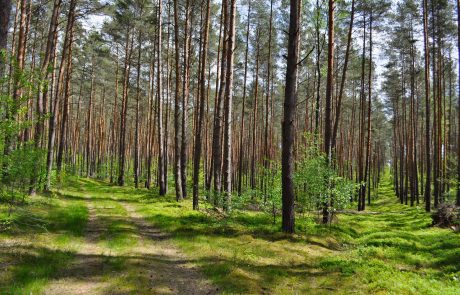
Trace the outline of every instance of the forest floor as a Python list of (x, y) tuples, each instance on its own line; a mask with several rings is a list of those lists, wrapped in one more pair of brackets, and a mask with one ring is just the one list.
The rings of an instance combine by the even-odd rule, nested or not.
[(230, 216), (225, 216), (203, 205), (201, 212), (191, 211), (191, 200), (176, 203), (173, 194), (161, 198), (146, 190), (113, 186), (95, 180), (71, 178), (51, 195), (31, 197), (23, 204), (10, 209), (7, 205), (0, 205), (0, 294), (213, 294), (217, 293), (242, 294), (460, 294), (460, 235), (451, 230), (432, 227), (430, 216), (424, 212), (423, 205), (414, 207), (399, 205), (387, 181), (379, 189), (378, 196), (367, 210), (373, 214), (348, 211), (339, 215), (337, 223), (330, 226), (317, 225), (315, 215), (298, 215), (297, 220), (297, 235), (287, 236), (279, 232), (280, 220), (273, 224), (271, 216), (263, 212), (236, 211)]

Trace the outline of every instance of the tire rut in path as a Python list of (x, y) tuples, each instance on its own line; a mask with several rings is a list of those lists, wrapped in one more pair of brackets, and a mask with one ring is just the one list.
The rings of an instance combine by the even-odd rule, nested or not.
[(218, 294), (218, 289), (205, 279), (198, 269), (191, 263), (183, 253), (174, 246), (169, 238), (169, 235), (163, 232), (144, 219), (141, 215), (136, 212), (136, 208), (132, 205), (125, 202), (119, 203), (124, 207), (132, 223), (137, 229), (137, 234), (139, 238), (139, 244), (132, 250), (135, 255), (150, 257), (139, 266), (143, 266), (144, 270), (148, 273), (153, 293), (176, 294)]
[(97, 243), (106, 226), (98, 216), (93, 201), (85, 201), (88, 211), (88, 220), (84, 234), (84, 242), (78, 248), (75, 259), (61, 272), (58, 275), (58, 279), (50, 282), (43, 294), (49, 295), (76, 294), (104, 294), (104, 291), (109, 285), (102, 277), (106, 263), (104, 257), (106, 250)]

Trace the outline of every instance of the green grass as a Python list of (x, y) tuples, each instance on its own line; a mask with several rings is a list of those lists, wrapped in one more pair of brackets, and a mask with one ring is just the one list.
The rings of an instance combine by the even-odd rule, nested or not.
[(49, 279), (60, 271), (66, 268), (75, 256), (73, 250), (81, 236), (86, 225), (88, 213), (86, 207), (80, 202), (71, 203), (55, 199), (37, 196), (29, 199), (26, 203), (12, 210), (10, 215), (7, 205), (0, 205), (0, 222), (3, 226), (0, 232), (0, 241), (9, 241), (5, 244), (1, 243), (0, 254), (0, 264), (3, 268), (0, 277), (0, 294), (25, 294), (41, 292)]
[[(366, 209), (380, 214), (339, 214), (337, 223), (330, 226), (317, 225), (315, 215), (297, 216), (296, 235), (289, 236), (280, 233), (280, 218), (273, 225), (272, 216), (260, 212), (236, 211), (231, 216), (224, 216), (201, 203), (202, 211), (192, 211), (190, 199), (177, 204), (172, 192), (164, 197), (158, 197), (155, 192), (127, 187), (121, 188), (94, 180), (70, 178), (56, 199), (38, 198), (16, 211), (8, 218), (5, 207), (0, 207), (0, 220), (9, 227), (0, 235), (0, 239), (12, 239), (20, 236), (22, 241), (29, 241), (31, 249), (25, 249), (26, 256), (12, 250), (6, 255), (3, 249), (0, 264), (8, 262), (13, 264), (7, 272), (0, 276), (0, 293), (19, 293), (18, 290), (39, 292), (43, 287), (75, 258), (75, 249), (83, 235), (88, 216), (87, 201), (92, 202), (95, 212), (107, 229), (99, 238), (98, 244), (113, 253), (105, 261), (112, 273), (132, 267), (123, 257), (136, 243), (134, 226), (127, 221), (125, 209), (117, 202), (122, 201), (134, 206), (145, 219), (170, 235), (173, 241), (203, 272), (224, 294), (259, 293), (290, 294), (294, 293), (319, 294), (333, 293), (340, 294), (460, 294), (460, 235), (450, 230), (431, 227), (431, 217), (423, 211), (423, 205), (413, 208), (398, 204), (387, 179), (381, 186), (379, 194)], [(45, 237), (50, 238), (52, 251), (44, 247), (36, 247), (36, 241), (43, 241)], [(131, 271), (127, 279), (134, 281), (136, 272)]]

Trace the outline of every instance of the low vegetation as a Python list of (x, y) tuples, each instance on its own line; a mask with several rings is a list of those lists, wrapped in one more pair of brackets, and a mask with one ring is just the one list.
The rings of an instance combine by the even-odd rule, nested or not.
[[(133, 274), (137, 268), (124, 255), (134, 249), (139, 241), (134, 238), (136, 230), (128, 220), (126, 211), (121, 204), (130, 204), (144, 219), (169, 237), (176, 246), (186, 254), (190, 263), (198, 267), (222, 293), (324, 293), (342, 294), (348, 292), (394, 294), (458, 294), (460, 287), (460, 236), (452, 230), (432, 226), (431, 216), (420, 207), (401, 207), (387, 182), (381, 186), (375, 203), (369, 207), (367, 212), (347, 211), (337, 214), (338, 222), (327, 226), (316, 223), (317, 213), (299, 214), (295, 236), (279, 233), (281, 219), (277, 216), (274, 225), (272, 216), (266, 212), (238, 210), (227, 216), (209, 206), (193, 212), (191, 200), (177, 203), (173, 194), (158, 198), (146, 190), (110, 186), (106, 183), (85, 179), (70, 178), (67, 186), (51, 195), (32, 198), (10, 212), (8, 207), (1, 205), (2, 226), (0, 263), (4, 270), (1, 276), (1, 293), (25, 293), (47, 290), (74, 261), (79, 259), (80, 247), (92, 232), (87, 233), (88, 209), (107, 221), (96, 243), (111, 254), (101, 263), (105, 275), (114, 270)], [(104, 282), (113, 288), (123, 285), (108, 276)], [(147, 291), (143, 282), (132, 283), (132, 288)]]

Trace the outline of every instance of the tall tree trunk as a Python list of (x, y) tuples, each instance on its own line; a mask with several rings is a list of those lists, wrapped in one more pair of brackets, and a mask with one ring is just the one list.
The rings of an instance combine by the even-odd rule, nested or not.
[(235, 27), (236, 9), (236, 0), (226, 0), (230, 2), (230, 13), (228, 34), (227, 67), (226, 77), (225, 102), (224, 106), (225, 112), (224, 139), (224, 173), (225, 185), (224, 189), (225, 193), (225, 199), (223, 208), (227, 212), (231, 210), (232, 179), (232, 124), (233, 102), (233, 68), (235, 41), (235, 35), (236, 31)]
[(342, 76), (340, 84), (340, 88), (337, 100), (337, 104), (335, 114), (335, 118), (333, 131), (331, 143), (331, 148), (332, 150), (336, 148), (336, 144), (337, 138), (338, 128), (340, 121), (342, 101), (344, 88), (346, 80), (346, 77), (348, 66), (350, 49), (351, 47), (354, 18), (355, 6), (355, 0), (352, 0), (350, 16), (350, 20), (347, 39), (347, 44), (346, 48), (344, 64), (342, 72)]
[(200, 82), (202, 91), (200, 93), (198, 125), (196, 131), (194, 156), (193, 165), (193, 209), (198, 211), (199, 207), (199, 177), (201, 154), (202, 142), (201, 138), (202, 134), (204, 115), (204, 107), (207, 95), (207, 91), (205, 91), (206, 83), (206, 67), (208, 44), (208, 40), (210, 17), (210, 8), (211, 4), (210, 0), (207, 0), (205, 22), (204, 27), (202, 55), (201, 60)]
[(358, 208), (359, 211), (364, 210), (365, 206), (365, 202), (363, 201), (365, 194), (365, 185), (363, 184), (364, 178), (364, 165), (363, 161), (364, 145), (364, 133), (365, 95), (364, 89), (365, 85), (365, 63), (366, 41), (366, 17), (364, 13), (363, 18), (363, 45), (361, 61), (361, 71), (360, 102), (359, 131), (359, 147), (357, 155), (358, 157), (358, 181), (359, 185)]
[(70, 92), (70, 86), (72, 71), (72, 56), (73, 34), (73, 29), (75, 18), (76, 0), (72, 0), (70, 4), (69, 11), (68, 19), (67, 30), (66, 34), (69, 34), (69, 42), (67, 52), (68, 50), (67, 58), (65, 84), (61, 123), (60, 130), (60, 134), (57, 158), (57, 174), (59, 175), (61, 171), (62, 166), (63, 156), (66, 140), (65, 134), (68, 117), (68, 113)]
[(122, 102), (120, 114), (120, 123), (119, 150), (119, 154), (118, 161), (119, 159), (118, 170), (118, 180), (117, 182), (119, 186), (124, 186), (125, 180), (126, 139), (126, 120), (127, 116), (128, 100), (129, 82), (131, 59), (133, 38), (131, 35), (131, 29), (132, 28), (128, 27), (126, 32), (125, 55), (124, 65), (123, 80), (123, 85)]
[(174, 172), (173, 170), (175, 181), (176, 200), (179, 201), (183, 199), (182, 189), (181, 164), (181, 152), (180, 129), (181, 124), (180, 107), (180, 77), (181, 73), (179, 63), (180, 54), (179, 41), (179, 21), (178, 0), (174, 0), (174, 29), (175, 57), (175, 92), (174, 115)]
[[(40, 76), (44, 83), (39, 86), (36, 106), (38, 119), (35, 121), (34, 142), (36, 148), (41, 147), (43, 140), (42, 136), (44, 132), (44, 121), (42, 118), (45, 112), (46, 104), (46, 97), (48, 93), (48, 80), (49, 72), (48, 68), (53, 56), (55, 55), (57, 30), (58, 26), (58, 21), (62, 0), (55, 0), (54, 3), (49, 27), (46, 45), (45, 54), (44, 54), (40, 71)], [(31, 185), (29, 190), (29, 194), (33, 195), (35, 194), (36, 186), (38, 180), (39, 170), (38, 163), (36, 163), (33, 175), (31, 181)]]
[[(213, 137), (213, 166), (214, 180), (214, 192), (216, 196), (215, 202), (220, 196), (222, 189), (222, 149), (221, 142), (222, 120), (223, 111), (224, 91), (226, 88), (226, 77), (221, 77), (220, 82), (219, 91), (217, 99), (217, 104), (215, 107), (215, 115)], [(221, 74), (222, 76), (226, 73), (227, 61), (227, 48), (228, 14), (228, 9), (226, 1), (222, 1), (223, 25), (222, 51), (221, 66)]]
[[(326, 154), (327, 160), (328, 165), (331, 165), (332, 159), (331, 141), (332, 139), (332, 101), (334, 82), (334, 0), (329, 0), (328, 11), (328, 55), (327, 78), (326, 90), (325, 113), (325, 120), (324, 143), (324, 150)], [(330, 219), (329, 208), (331, 204), (332, 196), (328, 196), (329, 200), (326, 200), (323, 205), (323, 223), (328, 224)], [(329, 182), (328, 178), (326, 181)]]
[(295, 230), (295, 193), (293, 179), (294, 162), (293, 155), (293, 146), (295, 135), (295, 129), (294, 122), (296, 110), (297, 98), (296, 87), (298, 60), (298, 49), (299, 19), (298, 8), (299, 0), (290, 0), (290, 19), (289, 26), (288, 49), (286, 75), (286, 79), (284, 107), (284, 116), (282, 124), (282, 231), (292, 234)]
[(136, 89), (137, 87), (136, 96), (136, 114), (135, 125), (134, 148), (134, 180), (135, 188), (138, 188), (139, 184), (140, 164), (139, 132), (140, 116), (139, 111), (140, 113), (140, 87), (141, 65), (141, 53), (142, 31), (139, 31), (138, 40), (138, 49), (137, 72), (137, 76)]
[[(62, 92), (61, 84), (64, 78), (64, 73), (65, 63), (68, 57), (71, 52), (70, 49), (72, 30), (69, 28), (73, 25), (71, 19), (72, 19), (71, 14), (73, 14), (72, 10), (69, 10), (68, 22), (63, 47), (64, 48), (60, 64), (58, 77), (54, 91), (51, 96), (51, 114), (49, 119), (48, 142), (47, 153), (46, 172), (46, 176), (45, 191), (49, 191), (51, 188), (51, 176), (54, 158), (54, 152), (56, 132), (56, 128), (57, 118), (59, 109), (61, 90)], [(51, 88), (55, 87), (54, 86), (54, 82)], [(56, 43), (56, 40), (52, 41)], [(54, 100), (52, 99), (54, 95)], [(54, 58), (56, 59), (56, 55)]]
[[(372, 99), (372, 56), (373, 44), (372, 35), (373, 15), (372, 8), (370, 12), (369, 25), (369, 57), (368, 80), (368, 94), (367, 117), (367, 136), (365, 168), (364, 177), (364, 181), (368, 183), (368, 179), (370, 176), (370, 171), (371, 149), (372, 136), (371, 129), (372, 128), (371, 121)], [(366, 188), (368, 191), (368, 202), (370, 205), (370, 185), (365, 185), (364, 190), (362, 204), (362, 210), (366, 209), (365, 208), (365, 196)]]
[(257, 135), (258, 108), (258, 99), (259, 69), (260, 47), (259, 43), (260, 37), (260, 32), (258, 29), (256, 32), (257, 39), (256, 37), (257, 42), (256, 49), (256, 59), (254, 85), (253, 111), (253, 118), (252, 141), (252, 150), (251, 161), (250, 182), (251, 190), (255, 190), (256, 186), (256, 155), (257, 147), (256, 143)]
[(166, 195), (166, 188), (165, 169), (165, 137), (163, 123), (163, 99), (162, 70), (162, 0), (159, 0), (158, 13), (158, 46), (157, 69), (157, 87), (158, 103), (157, 107), (158, 131), (158, 143), (159, 147), (158, 152), (158, 166), (159, 188), (159, 192), (160, 196)]
[(431, 143), (430, 136), (430, 115), (431, 117), (430, 110), (430, 62), (428, 32), (428, 8), (427, 4), (428, 0), (423, 0), (423, 21), (424, 43), (424, 61), (425, 69), (424, 67), (425, 90), (425, 162), (426, 175), (425, 184), (425, 193), (424, 197), (425, 201), (425, 210), (430, 213), (431, 210), (431, 164), (430, 147)]
[(248, 61), (249, 44), (250, 26), (251, 1), (251, 0), (249, 0), (248, 3), (247, 26), (246, 33), (246, 43), (244, 63), (244, 73), (242, 107), (241, 115), (239, 147), (240, 155), (239, 153), (238, 168), (238, 188), (237, 186), (238, 195), (241, 195), (242, 189), (243, 168), (244, 150), (243, 144), (245, 131), (244, 130), (245, 126), (244, 122), (245, 118), (245, 107), (246, 99), (247, 83)]
[[(268, 172), (269, 166), (269, 160), (270, 156), (269, 149), (269, 112), (270, 94), (271, 90), (270, 86), (271, 74), (271, 66), (272, 68), (271, 59), (272, 32), (273, 10), (273, 0), (270, 0), (270, 9), (268, 37), (268, 51), (267, 76), (265, 102), (265, 115), (264, 138), (264, 144), (263, 165), (266, 173)], [(266, 196), (266, 184), (265, 182), (269, 179), (263, 179), (264, 196)], [(266, 197), (264, 197), (264, 202), (265, 204)]]
[(111, 147), (110, 168), (110, 183), (113, 183), (113, 172), (114, 160), (116, 152), (117, 136), (116, 128), (117, 124), (118, 101), (119, 78), (119, 49), (117, 44), (116, 46), (116, 52), (115, 61), (116, 59), (115, 68), (116, 66), (115, 75), (115, 82), (114, 97), (113, 116), (112, 120), (111, 139)]
[(321, 9), (320, 5), (319, 0), (316, 0), (316, 21), (315, 25), (316, 49), (316, 74), (317, 78), (316, 87), (316, 93), (315, 116), (315, 134), (319, 134), (320, 107), (321, 99), (320, 95), (321, 79), (321, 66), (320, 62), (321, 54), (324, 43), (324, 37), (321, 42), (320, 35), (320, 9)]
[(91, 78), (90, 95), (89, 99), (87, 119), (86, 132), (86, 176), (87, 178), (91, 176), (92, 176), (91, 170), (92, 152), (91, 150), (93, 145), (92, 140), (93, 139), (92, 132), (93, 107), (94, 95), (95, 92), (94, 87), (95, 80), (94, 73), (94, 56), (92, 57), (91, 74)]
[(458, 76), (459, 74), (458, 83), (458, 107), (457, 111), (458, 115), (458, 119), (457, 140), (457, 193), (456, 202), (457, 206), (460, 206), (460, 0), (457, 0), (457, 23), (458, 27), (457, 34), (457, 41), (458, 55), (459, 53), (458, 60), (458, 67), (459, 71)]
[(190, 57), (189, 59), (192, 38), (190, 30), (191, 16), (191, 12), (189, 0), (186, 0), (186, 18), (184, 30), (185, 30), (184, 49), (184, 70), (183, 89), (182, 110), (183, 108), (182, 121), (181, 153), (180, 161), (181, 163), (180, 167), (181, 171), (180, 175), (183, 179), (181, 180), (183, 197), (186, 198), (187, 196), (187, 149), (188, 144), (187, 137), (187, 123), (188, 113), (187, 111), (189, 95), (190, 74)]

